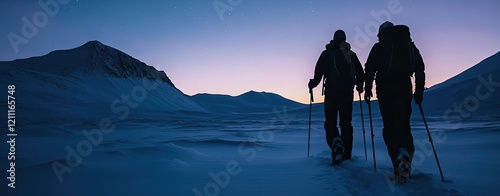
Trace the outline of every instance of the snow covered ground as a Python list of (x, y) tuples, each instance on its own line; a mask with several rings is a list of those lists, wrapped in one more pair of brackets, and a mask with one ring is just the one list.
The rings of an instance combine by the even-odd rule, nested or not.
[[(446, 182), (442, 183), (433, 155), (428, 146), (426, 133), (421, 122), (415, 119), (413, 131), (418, 152), (415, 156), (413, 176), (407, 184), (395, 184), (392, 180), (392, 168), (380, 133), (381, 125), (378, 115), (374, 116), (376, 158), (378, 171), (374, 173), (370, 138), (367, 132), (368, 161), (365, 160), (359, 113), (354, 114), (355, 141), (352, 161), (347, 161), (338, 167), (331, 166), (330, 152), (324, 141), (324, 132), (322, 128), (322, 113), (316, 106), (313, 118), (311, 138), (311, 156), (307, 157), (307, 109), (291, 111), (281, 109), (269, 114), (251, 115), (214, 115), (200, 114), (195, 117), (182, 115), (173, 116), (161, 115), (149, 118), (134, 117), (115, 124), (116, 128), (111, 133), (102, 133), (102, 141), (95, 135), (91, 136), (99, 145), (94, 145), (91, 139), (82, 133), (83, 130), (90, 130), (98, 125), (90, 123), (60, 123), (56, 126), (33, 126), (31, 130), (24, 130), (19, 138), (17, 184), (15, 191), (2, 188), (3, 193), (19, 195), (166, 195), (217, 195), (361, 195), (369, 194), (384, 195), (390, 194), (415, 195), (454, 195), (458, 194), (477, 195), (493, 195), (498, 189), (495, 179), (500, 174), (498, 154), (500, 150), (498, 122), (473, 121), (462, 124), (462, 128), (454, 129), (439, 121), (429, 121), (430, 129), (443, 128), (443, 136), (434, 138)], [(64, 165), (55, 170), (55, 163)], [(85, 143), (92, 144), (90, 149), (86, 148)]]
[[(186, 96), (172, 84), (166, 75), (117, 50), (94, 41), (73, 50), (54, 52), (46, 56), (11, 62), (0, 62), (1, 86), (6, 86), (11, 82), (16, 83), (17, 125), (15, 172), (16, 189), (9, 188), (7, 179), (0, 190), (0, 195), (393, 195), (496, 195), (499, 190), (496, 180), (500, 174), (500, 121), (498, 96), (500, 96), (499, 53), (458, 77), (428, 90), (423, 104), (445, 179), (442, 183), (421, 116), (415, 105), (412, 119), (412, 128), (416, 147), (412, 177), (407, 184), (394, 184), (391, 165), (381, 134), (382, 124), (376, 101), (372, 105), (377, 172), (374, 171), (367, 105), (363, 103), (365, 119), (367, 161), (365, 157), (362, 128), (358, 102), (353, 103), (354, 148), (353, 159), (337, 167), (331, 166), (330, 153), (324, 138), (322, 104), (314, 104), (311, 131), (311, 156), (307, 158), (307, 146), (309, 106), (297, 103), (271, 93), (249, 92), (239, 96), (211, 95), (206, 94)], [(10, 147), (5, 143), (1, 146), (0, 167), (5, 171), (11, 162), (7, 157)], [(5, 134), (0, 134), (0, 141), (9, 141)], [(0, 102), (0, 108), (6, 108), (6, 102)], [(6, 113), (2, 112), (0, 118), (7, 119)], [(8, 176), (9, 172), (2, 172), (2, 176)], [(73, 58), (64, 60), (65, 55)]]

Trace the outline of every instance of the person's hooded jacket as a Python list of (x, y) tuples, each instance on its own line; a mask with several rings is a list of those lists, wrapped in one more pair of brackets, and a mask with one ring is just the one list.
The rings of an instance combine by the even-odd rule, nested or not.
[(326, 79), (325, 84), (325, 95), (327, 95), (329, 91), (333, 91), (333, 85), (331, 85), (328, 79), (330, 76), (331, 71), (330, 60), (330, 55), (334, 50), (342, 49), (344, 54), (348, 57), (355, 69), (356, 81), (356, 86), (362, 91), (364, 79), (364, 75), (362, 66), (355, 52), (351, 51), (350, 44), (342, 40), (332, 39), (330, 43), (325, 46), (326, 49), (322, 52), (316, 64), (314, 73), (314, 77), (309, 85), (310, 89), (316, 87), (321, 81), (323, 77)]
[[(415, 94), (418, 96), (422, 96), (424, 90), (425, 80), (424, 63), (419, 51), (412, 41), (410, 35), (409, 27), (402, 25), (384, 27), (384, 22), (378, 35), (379, 42), (375, 44), (371, 50), (367, 61), (365, 65), (365, 92), (371, 92), (373, 80), (375, 79), (377, 84), (377, 93), (380, 99), (380, 94), (389, 94), (406, 92), (411, 94), (412, 90), (411, 78), (414, 73), (415, 75)], [(408, 62), (412, 62), (413, 63), (399, 64), (396, 62)]]

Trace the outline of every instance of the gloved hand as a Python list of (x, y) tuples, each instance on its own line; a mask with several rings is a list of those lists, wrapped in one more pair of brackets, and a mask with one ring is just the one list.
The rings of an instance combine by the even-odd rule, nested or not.
[(308, 84), (308, 88), (311, 89), (315, 88), (317, 85), (317, 83), (316, 85), (313, 79), (310, 79)]
[(415, 104), (420, 105), (422, 103), (423, 99), (423, 91), (416, 91), (414, 94)]
[(356, 89), (359, 93), (363, 93), (363, 87), (359, 85), (356, 87)]
[(369, 103), (369, 102), (372, 96), (372, 94), (371, 90), (366, 90), (364, 95), (365, 101), (368, 105)]

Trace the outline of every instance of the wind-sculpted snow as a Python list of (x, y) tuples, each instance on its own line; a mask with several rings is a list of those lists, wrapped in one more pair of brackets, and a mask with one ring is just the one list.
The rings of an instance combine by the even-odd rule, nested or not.
[[(147, 120), (148, 124), (137, 121), (119, 123), (115, 132), (103, 135), (102, 144), (93, 147), (90, 154), (82, 157), (81, 164), (73, 169), (72, 173), (65, 173), (63, 183), (57, 180), (51, 163), (67, 161), (67, 146), (73, 147), (87, 137), (79, 133), (79, 129), (90, 129), (91, 125), (72, 123), (60, 125), (61, 129), (66, 129), (68, 133), (45, 136), (26, 134), (23, 138), (26, 145), (18, 147), (24, 152), (18, 174), (19, 183), (32, 185), (30, 189), (19, 189), (21, 194), (35, 192), (50, 195), (86, 195), (98, 190), (97, 195), (104, 194), (141, 192), (145, 194), (178, 195), (194, 195), (193, 188), (202, 191), (207, 184), (216, 183), (220, 195), (260, 195), (264, 194), (306, 195), (310, 194), (319, 195), (385, 195), (389, 194), (404, 195), (444, 195), (479, 194), (494, 190), (496, 186), (493, 179), (498, 171), (495, 165), (500, 163), (499, 159), (487, 154), (497, 154), (500, 147), (497, 140), (499, 132), (493, 130), (499, 123), (468, 122), (462, 131), (445, 132), (448, 140), (444, 141), (436, 139), (436, 146), (447, 182), (441, 183), (433, 155), (428, 153), (426, 144), (427, 138), (421, 122), (414, 123), (414, 135), (417, 151), (421, 153), (416, 158), (412, 177), (407, 184), (397, 184), (393, 181), (392, 168), (380, 131), (375, 132), (375, 136), (378, 172), (374, 172), (371, 156), (365, 162), (359, 116), (353, 116), (354, 136), (353, 159), (333, 168), (331, 164), (330, 151), (324, 141), (324, 132), (320, 120), (312, 124), (311, 145), (311, 157), (307, 158), (307, 127), (288, 124), (285, 117), (281, 123), (285, 126), (277, 126), (271, 118), (266, 118), (256, 121), (253, 115), (224, 116), (213, 115), (211, 116), (193, 116), (194, 121), (185, 121), (173, 118), (152, 118)], [(227, 164), (236, 164), (239, 172), (225, 180), (222, 176), (226, 173)], [(223, 189), (212, 176), (218, 174), (224, 185)], [(289, 120), (306, 122), (308, 118), (299, 116)], [(378, 121), (373, 128), (380, 130), (382, 125)], [(34, 125), (34, 129), (44, 130), (42, 125)], [(315, 114), (312, 119), (321, 119), (321, 114)], [(479, 127), (474, 130), (469, 130), (469, 125)], [(490, 160), (478, 168), (484, 159)], [(475, 192), (478, 185), (482, 190)], [(486, 133), (480, 129), (492, 130)], [(247, 122), (240, 119), (252, 119)], [(194, 122), (199, 126), (191, 126)]]
[(362, 156), (355, 156), (352, 160), (346, 161), (340, 166), (333, 168), (328, 165), (331, 163), (331, 157), (329, 152), (326, 151), (315, 156), (321, 171), (314, 178), (323, 182), (332, 195), (396, 195), (462, 195), (457, 190), (443, 186), (435, 186), (437, 176), (435, 174), (427, 173), (419, 170), (413, 171), (410, 181), (404, 185), (393, 182), (391, 178), (395, 178), (391, 172), (392, 167), (385, 165), (379, 168), (382, 172), (374, 173), (372, 162), (366, 162)]

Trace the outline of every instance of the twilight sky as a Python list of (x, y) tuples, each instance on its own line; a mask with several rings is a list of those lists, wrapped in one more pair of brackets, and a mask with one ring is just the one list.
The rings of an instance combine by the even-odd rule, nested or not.
[[(147, 0), (143, 1), (95, 0), (32, 0), (10, 1), (1, 0), (0, 5), (0, 61), (44, 55), (54, 50), (75, 48), (91, 40), (99, 40), (165, 72), (178, 88), (187, 94), (208, 93), (237, 95), (250, 90), (274, 92), (297, 101), (308, 103), (307, 81), (313, 76), (314, 64), (336, 29), (343, 29), (363, 65), (370, 49), (377, 40), (376, 33), (380, 24), (388, 19), (395, 24), (405, 24), (410, 27), (413, 39), (420, 50), (426, 64), (427, 87), (437, 84), (463, 71), (500, 50), (500, 1), (485, 1), (448, 0), (436, 1), (412, 0), (378, 0), (374, 1), (344, 0), (281, 1), (277, 0)], [(322, 101), (319, 88), (315, 88), (316, 101)], [(19, 43), (12, 45), (8, 38), (16, 37)], [(36, 31), (22, 27), (33, 25)]]

